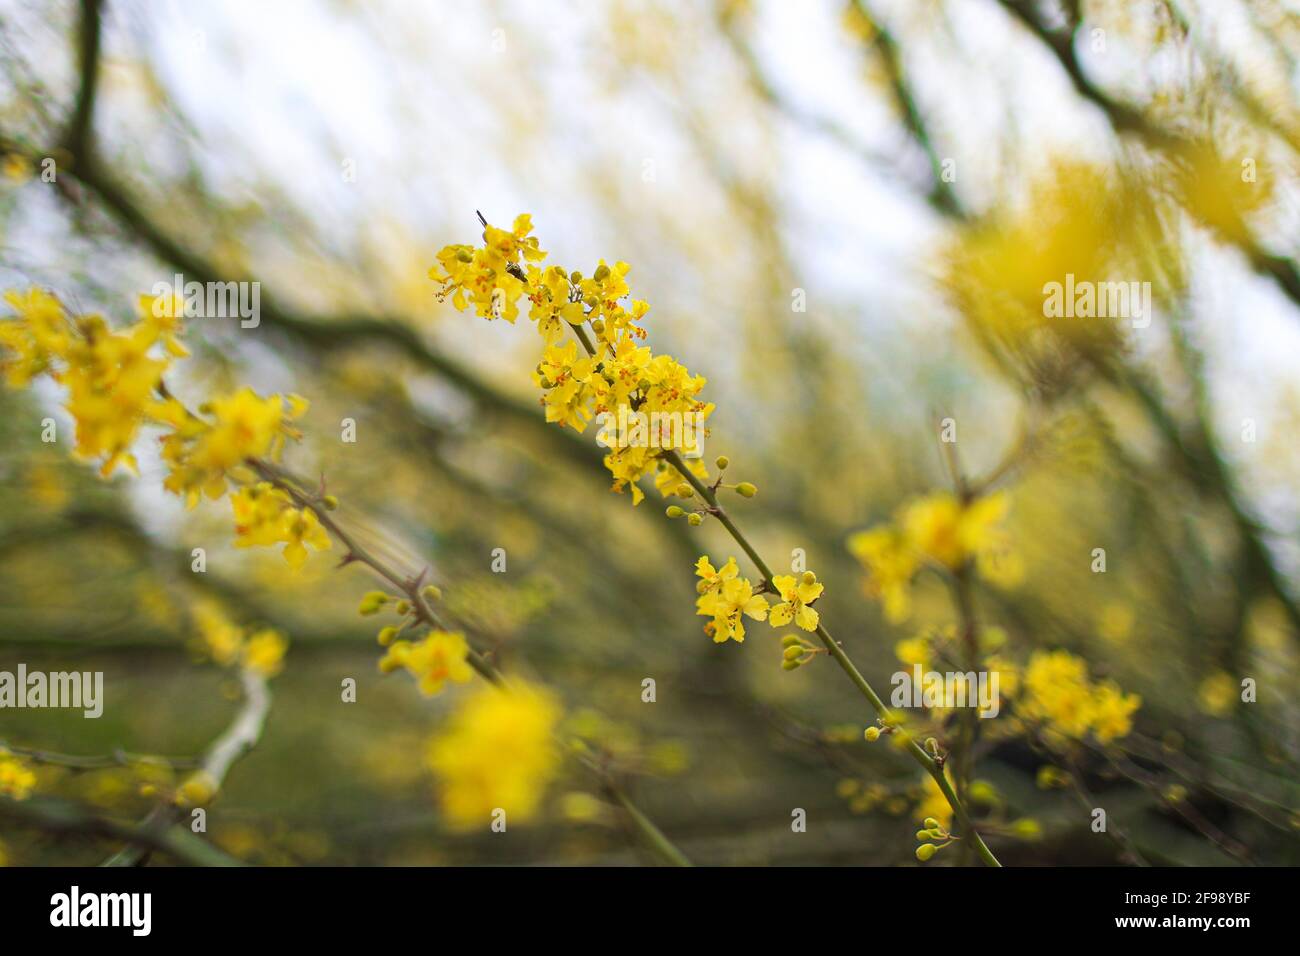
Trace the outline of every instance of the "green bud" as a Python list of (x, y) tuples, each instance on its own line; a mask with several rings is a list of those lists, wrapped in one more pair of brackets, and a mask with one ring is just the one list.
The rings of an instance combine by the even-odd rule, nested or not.
[(806, 585), (811, 585), (816, 583), (816, 575), (810, 571), (805, 571), (802, 576), (802, 582)]
[(800, 638), (796, 635), (792, 634), (788, 634), (782, 638), (781, 643), (783, 647), (788, 647), (801, 644)]
[(931, 839), (931, 831), (927, 830), (918, 830), (915, 835), (917, 840), (923, 842)]
[(322, 499), (322, 506), (326, 509), (324, 510), (332, 511), (337, 509), (339, 505), (339, 500), (336, 496), (327, 494)]
[(365, 594), (362, 599), (359, 606), (359, 613), (363, 615), (372, 615), (377, 613), (381, 608), (391, 598), (384, 591), (370, 591)]
[(729, 458), (726, 456), (720, 456), (715, 460), (716, 467), (720, 470), (725, 470), (729, 464)]
[(752, 498), (757, 494), (757, 489), (755, 485), (749, 482), (742, 482), (736, 486), (737, 493), (746, 498)]
[(576, 285), (580, 284), (583, 280), (583, 276), (581, 272), (575, 270), (569, 274), (569, 280), (571, 284)]
[(604, 320), (598, 318), (592, 322), (593, 331), (598, 335), (603, 334), (605, 328), (605, 324)]
[(666, 509), (667, 518), (674, 519), (681, 517), (686, 512), (680, 506), (672, 505)]
[(678, 484), (675, 490), (676, 495), (683, 498), (689, 498), (693, 496), (694, 492), (692, 486), (685, 482)]
[(378, 642), (381, 646), (389, 646), (397, 634), (397, 628), (393, 626), (386, 626), (380, 630), (377, 636)]
[(939, 828), (939, 823), (937, 819), (932, 817), (927, 817), (923, 822), (924, 826), (933, 830)]
[(785, 648), (783, 652), (783, 658), (787, 661), (796, 660), (802, 656), (804, 652), (800, 646), (796, 645), (790, 645)]
[(422, 589), (422, 593), (425, 598), (430, 601), (439, 601), (442, 597), (441, 589), (432, 584), (428, 584)]
[(595, 270), (593, 277), (597, 282), (603, 282), (608, 276), (610, 271), (607, 265), (602, 263)]
[(921, 862), (925, 862), (931, 859), (939, 849), (936, 845), (929, 843), (925, 843), (917, 847), (915, 856)]
[(405, 615), (410, 611), (411, 606), (408, 600), (401, 600), (396, 603), (395, 610), (398, 615)]
[(872, 726), (865, 729), (864, 734), (864, 739), (868, 742), (875, 742), (880, 736), (880, 728)]
[(698, 513), (691, 513), (688, 518), (688, 523), (692, 526), (698, 527), (698, 526), (702, 525), (704, 519), (702, 515)]
[(795, 660), (783, 660), (782, 665), (782, 669), (789, 671), (792, 670), (797, 669), (800, 665), (799, 661)]

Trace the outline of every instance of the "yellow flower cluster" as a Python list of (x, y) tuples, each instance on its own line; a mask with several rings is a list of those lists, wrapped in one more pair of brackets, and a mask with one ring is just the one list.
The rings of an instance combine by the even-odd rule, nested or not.
[(27, 799), (36, 783), (36, 776), (24, 760), (7, 750), (0, 748), (0, 794), (16, 800)]
[(888, 619), (897, 623), (910, 616), (910, 583), (926, 562), (957, 572), (973, 560), (982, 575), (994, 583), (1011, 587), (1024, 575), (1020, 557), (1010, 549), (1008, 535), (1000, 528), (1008, 508), (1008, 497), (1001, 492), (966, 503), (949, 493), (937, 493), (908, 502), (900, 508), (892, 523), (857, 532), (848, 539), (848, 548), (867, 570), (866, 593), (882, 602)]
[(278, 459), (286, 439), (302, 437), (291, 423), (305, 413), (308, 403), (299, 396), (272, 395), (264, 398), (247, 386), (232, 394), (214, 398), (199, 409), (212, 420), (185, 415), (177, 421), (175, 429), (162, 439), (162, 456), (171, 469), (163, 484), (166, 489), (184, 497), (191, 508), (197, 502), (201, 493), (216, 501), (227, 489), (227, 479), (250, 459), (265, 458)]
[(283, 555), (292, 568), (299, 569), (308, 557), (307, 545), (319, 552), (331, 548), (331, 541), (315, 512), (309, 508), (297, 508), (287, 493), (266, 481), (244, 486), (230, 495), (234, 517), (237, 547), (270, 546), (284, 542)]
[(1139, 695), (1125, 693), (1112, 681), (1093, 682), (1088, 678), (1086, 662), (1064, 650), (1047, 652), (1037, 651), (1031, 656), (1021, 679), (1022, 691), (1017, 706), (1017, 714), (1024, 719), (1042, 724), (1049, 740), (1060, 743), (1066, 739), (1079, 740), (1091, 733), (1098, 742), (1105, 743), (1124, 737), (1131, 731), (1133, 714), (1142, 703)]
[[(659, 456), (666, 449), (695, 453), (699, 437), (693, 424), (707, 419), (715, 407), (697, 398), (707, 380), (694, 375), (669, 355), (654, 355), (649, 347), (636, 344), (647, 335), (640, 323), (650, 307), (640, 299), (623, 304), (631, 292), (625, 279), (630, 267), (621, 261), (611, 267), (602, 260), (589, 278), (558, 266), (539, 266), (546, 255), (531, 235), (531, 217), (520, 214), (509, 233), (487, 224), (482, 247), (451, 245), (439, 252), (429, 274), (459, 311), (473, 307), (479, 317), (516, 321), (520, 297), (528, 296), (530, 321), (535, 322), (544, 346), (532, 378), (541, 391), (547, 420), (583, 432), (595, 416), (607, 416), (605, 422), (631, 422), (621, 440), (611, 441), (608, 426), (601, 435), (610, 450), (604, 459), (619, 493), (630, 487), (634, 505), (645, 497), (637, 484), (644, 475), (654, 473), (660, 492), (675, 490), (683, 477)], [(575, 341), (557, 345), (567, 327), (589, 328), (594, 337), (590, 354)], [(708, 469), (695, 458), (688, 467), (703, 479)]]
[[(182, 311), (178, 300), (141, 296), (137, 321), (121, 330), (112, 330), (99, 315), (71, 316), (56, 297), (40, 289), (8, 293), (4, 298), (15, 314), (0, 320), (0, 366), (10, 387), (24, 387), (42, 373), (63, 386), (67, 393), (66, 408), (76, 423), (75, 448), (79, 458), (101, 461), (101, 476), (109, 477), (120, 463), (137, 470), (132, 448), (143, 425), (162, 427), (161, 456), (170, 469), (163, 486), (194, 506), (202, 494), (216, 500), (227, 491), (229, 480), (244, 485), (253, 477), (245, 466), (251, 459), (277, 459), (286, 439), (301, 437), (292, 423), (306, 412), (307, 402), (296, 395), (262, 397), (249, 388), (213, 398), (193, 414), (167, 391), (163, 379), (173, 360), (188, 354), (177, 339)], [(307, 543), (318, 550), (329, 547), (329, 540), (310, 511), (295, 509), (282, 492), (271, 494), (261, 487), (244, 490), (234, 498), (238, 545), (285, 543), (284, 556), (296, 568), (305, 560)]]
[(481, 686), (468, 697), (428, 746), (427, 764), (438, 778), (440, 803), (447, 823), (457, 829), (472, 829), (489, 823), (495, 810), (505, 810), (508, 823), (530, 821), (536, 814), (547, 785), (557, 773), (560, 757), (553, 735), (562, 716), (561, 704), (548, 690), (517, 680), (505, 688)]
[(803, 630), (816, 631), (819, 621), (818, 612), (810, 606), (820, 597), (824, 589), (810, 570), (800, 576), (778, 575), (771, 581), (781, 601), (771, 606), (753, 583), (740, 575), (734, 557), (730, 557), (720, 569), (714, 567), (707, 556), (701, 556), (696, 563), (695, 572), (700, 579), (697, 584), (697, 614), (713, 618), (704, 628), (717, 644), (730, 639), (743, 643), (745, 634), (744, 617), (767, 622), (774, 628), (784, 627), (792, 621)]
[(274, 677), (281, 671), (284, 657), (288, 648), (288, 640), (279, 632), (270, 628), (262, 628), (250, 633), (230, 620), (218, 604), (202, 600), (195, 605), (192, 612), (203, 654), (219, 665), (225, 667), (237, 666), (254, 672), (266, 678)]
[(399, 668), (404, 669), (417, 679), (421, 692), (427, 696), (438, 694), (447, 682), (464, 683), (471, 679), (473, 672), (467, 661), (469, 647), (463, 633), (432, 630), (422, 639), (414, 642), (403, 640), (392, 641), (379, 665), (381, 672), (388, 673)]
[(184, 352), (174, 341), (175, 324), (171, 316), (156, 315), (147, 298), (143, 300), (139, 321), (122, 331), (112, 331), (98, 314), (71, 318), (56, 297), (35, 287), (24, 293), (8, 292), (4, 300), (16, 313), (0, 322), (0, 364), (8, 384), (15, 388), (24, 387), (42, 373), (63, 385), (67, 392), (67, 409), (76, 421), (75, 451), (80, 458), (101, 461), (101, 474), (107, 477), (122, 463), (136, 471), (136, 461), (130, 450), (144, 421), (171, 423), (176, 417), (176, 406), (159, 394), (163, 376), (173, 357)]
[(716, 643), (722, 643), (730, 639), (743, 643), (745, 634), (744, 615), (759, 621), (767, 620), (769, 605), (760, 594), (755, 594), (752, 583), (739, 575), (739, 569), (733, 556), (719, 569), (715, 569), (707, 556), (701, 556), (697, 562), (695, 572), (700, 579), (697, 585), (697, 614), (713, 618), (705, 627), (705, 632), (711, 635)]

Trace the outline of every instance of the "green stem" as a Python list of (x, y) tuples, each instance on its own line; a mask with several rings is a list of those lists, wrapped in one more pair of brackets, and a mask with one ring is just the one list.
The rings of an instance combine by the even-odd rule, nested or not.
[[(915, 761), (933, 778), (961, 825), (964, 833), (979, 856), (989, 867), (1001, 865), (979, 834), (964, 806), (947, 779), (942, 764), (932, 758), (909, 736), (906, 748)], [(674, 466), (709, 506), (713, 515), (718, 519), (748, 556), (762, 575), (767, 586), (773, 588), (773, 575), (769, 567), (719, 503), (714, 492), (688, 469), (677, 451), (669, 450), (663, 453), (664, 459)], [(816, 633), (831, 656), (839, 665), (881, 718), (889, 717), (890, 710), (824, 625), (819, 624)]]
[(611, 781), (607, 781), (605, 787), (607, 794), (618, 803), (655, 851), (670, 865), (678, 867), (692, 867), (692, 863), (632, 801), (623, 790)]

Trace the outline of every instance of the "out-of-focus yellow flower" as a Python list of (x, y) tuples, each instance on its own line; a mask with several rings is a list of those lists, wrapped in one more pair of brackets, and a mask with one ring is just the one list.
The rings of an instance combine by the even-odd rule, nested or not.
[(1070, 158), (1056, 158), (1044, 172), (1034, 177), (1024, 195), (997, 205), (995, 213), (964, 228), (940, 260), (945, 264), (941, 281), (977, 340), (1004, 373), (1040, 388), (1059, 389), (1069, 384), (1077, 369), (1079, 355), (1102, 358), (1114, 353), (1122, 343), (1121, 324), (1116, 316), (1049, 317), (1044, 306), (1050, 284), (1065, 284), (1069, 275), (1090, 290), (1109, 282), (1151, 282), (1153, 294), (1163, 297), (1170, 287), (1181, 282), (1181, 260), (1162, 223), (1161, 193), (1129, 174)]
[(588, 823), (600, 820), (606, 813), (606, 807), (602, 802), (590, 794), (579, 791), (571, 791), (562, 795), (560, 802), (561, 814), (569, 821), (579, 823)]
[(1103, 639), (1113, 644), (1122, 644), (1131, 636), (1135, 621), (1135, 615), (1131, 605), (1119, 603), (1108, 603), (1101, 608), (1098, 617), (1098, 632)]
[(897, 623), (910, 615), (910, 582), (926, 559), (954, 572), (973, 560), (984, 579), (1002, 586), (1014, 586), (1023, 576), (1023, 560), (1011, 549), (1009, 537), (1002, 527), (1009, 503), (1006, 493), (998, 492), (964, 504), (952, 494), (941, 492), (908, 501), (898, 511), (893, 522), (853, 534), (848, 541), (848, 547), (867, 572), (866, 590), (869, 596), (882, 599), (888, 620)]
[(0, 747), (0, 793), (15, 800), (24, 800), (29, 796), (37, 781), (36, 775), (22, 758)]
[(934, 778), (927, 774), (923, 781), (922, 797), (913, 809), (913, 818), (922, 821), (931, 818), (938, 821), (941, 826), (946, 829), (951, 824), (953, 813), (952, 808), (943, 794)]
[(283, 661), (288, 648), (288, 641), (279, 631), (268, 628), (254, 632), (243, 646), (241, 659), (244, 667), (266, 678), (274, 677), (282, 671)]
[(1049, 652), (1038, 651), (1033, 654), (1023, 674), (1023, 689), (1017, 711), (1024, 719), (1042, 722), (1050, 739), (1081, 739), (1091, 732), (1099, 742), (1106, 743), (1127, 735), (1132, 728), (1132, 715), (1141, 704), (1140, 696), (1124, 694), (1111, 680), (1093, 684), (1088, 678), (1086, 662), (1066, 651), (1058, 650)]
[(508, 823), (528, 822), (536, 816), (546, 789), (557, 772), (560, 758), (552, 735), (563, 713), (560, 704), (548, 689), (517, 680), (504, 690), (486, 685), (472, 692), (429, 744), (427, 762), (437, 779), (440, 802), (447, 823), (458, 830), (489, 826), (495, 809), (505, 810)]
[(163, 458), (171, 467), (163, 485), (170, 491), (184, 497), (190, 507), (196, 503), (201, 493), (215, 500), (225, 493), (228, 473), (252, 458), (277, 458), (286, 438), (300, 435), (291, 423), (306, 412), (307, 401), (295, 395), (262, 397), (249, 387), (228, 395), (215, 397), (199, 410), (210, 414), (211, 421), (185, 418), (178, 420), (176, 430), (163, 438)]
[(1233, 156), (1226, 154), (1221, 145), (1209, 142), (1200, 142), (1184, 148), (1179, 158), (1179, 170), (1176, 179), (1179, 198), (1196, 219), (1210, 227), (1230, 241), (1242, 241), (1251, 238), (1247, 219), (1269, 201), (1272, 195), (1272, 177), (1259, 175), (1268, 167), (1247, 156)]
[(219, 788), (218, 782), (209, 771), (201, 769), (196, 771), (185, 779), (176, 790), (172, 801), (178, 806), (185, 807), (194, 807), (206, 805), (216, 794)]
[(423, 639), (414, 642), (399, 640), (392, 643), (379, 663), (380, 671), (387, 673), (399, 668), (405, 669), (415, 677), (423, 694), (431, 696), (440, 692), (447, 681), (465, 683), (471, 679), (473, 671), (467, 660), (469, 646), (463, 634), (433, 629)]
[(222, 666), (227, 666), (235, 662), (239, 657), (243, 644), (244, 633), (242, 628), (235, 624), (216, 603), (209, 601), (200, 601), (195, 604), (192, 610), (192, 614), (205, 650), (214, 662)]
[(297, 508), (287, 493), (266, 481), (238, 488), (230, 497), (235, 522), (236, 542), (237, 547), (269, 546), (284, 542), (283, 556), (293, 569), (299, 570), (308, 557), (308, 544), (318, 552), (332, 548), (331, 540), (313, 510), (309, 508)]
[(855, 533), (848, 540), (848, 549), (862, 564), (867, 573), (865, 586), (868, 596), (882, 601), (887, 619), (895, 623), (906, 619), (911, 613), (910, 583), (919, 566), (919, 559), (903, 534), (892, 526), (884, 525)]
[(1231, 675), (1219, 669), (1206, 677), (1199, 686), (1197, 697), (1199, 708), (1207, 714), (1217, 717), (1224, 717), (1230, 714), (1239, 699), (1239, 685)]

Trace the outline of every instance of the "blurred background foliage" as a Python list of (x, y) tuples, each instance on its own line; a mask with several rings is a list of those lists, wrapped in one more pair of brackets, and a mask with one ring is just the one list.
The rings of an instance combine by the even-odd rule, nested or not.
[[(827, 591), (817, 607), (872, 681), (887, 688), (898, 642), (955, 623), (948, 591), (937, 577), (918, 578), (908, 620), (887, 621), (845, 542), (919, 494), (950, 488), (937, 423), (954, 419), (963, 474), (996, 476), (1012, 502), (1007, 526), (1025, 574), (1016, 588), (977, 587), (980, 618), (1006, 630), (1005, 655), (1023, 663), (1035, 649), (1067, 649), (1143, 700), (1131, 733), (1109, 752), (1083, 746), (1068, 784), (1047, 787), (1040, 768), (1060, 762), (1022, 737), (986, 735), (976, 765), (1006, 817), (1037, 825), (991, 842), (1007, 864), (1296, 863), (1300, 841), (1296, 688), (1300, 615), (1298, 179), (1300, 12), (1283, 2), (901, 0), (839, 3), (359, 4), (8, 3), (0, 4), (0, 267), (7, 289), (41, 284), (80, 309), (129, 320), (138, 294), (172, 278), (260, 281), (262, 321), (193, 320), (182, 397), (243, 383), (312, 399), (289, 464), (344, 497), (340, 519), (413, 570), (428, 563), (453, 617), (475, 627), (502, 665), (542, 679), (623, 770), (639, 804), (693, 859), (714, 864), (911, 862), (921, 776), (889, 747), (862, 742), (863, 706), (826, 660), (785, 673), (775, 632), (755, 627), (745, 645), (711, 643), (694, 613), (694, 558), (737, 553), (717, 527), (664, 521), (661, 500), (612, 495), (592, 439), (545, 424), (528, 379), (538, 344), (528, 331), (474, 321), (437, 302), (425, 273), (441, 245), (477, 240), (476, 208), (497, 224), (531, 211), (544, 249), (573, 268), (626, 259), (635, 296), (650, 301), (650, 343), (707, 376), (715, 411), (708, 447), (761, 493), (738, 509), (764, 554), (804, 552)], [(103, 481), (39, 435), (44, 415), (71, 429), (53, 391), (0, 392), (0, 668), (104, 670), (108, 700), (99, 721), (64, 711), (3, 711), (0, 742), (76, 754), (199, 754), (231, 718), (232, 688), (192, 653), (194, 602), (216, 599), (239, 624), (277, 626), (292, 641), (262, 742), (234, 768), (208, 819), (211, 841), (253, 863), (627, 863), (647, 858), (621, 815), (575, 769), (550, 790), (543, 819), (503, 840), (442, 827), (421, 754), (460, 689), (426, 700), (410, 680), (378, 675), (373, 628), (355, 612), (367, 575), (320, 554), (292, 577), (277, 554), (235, 549), (224, 504), (187, 510), (158, 487), (163, 468), (146, 439), (140, 476)], [(1042, 318), (1042, 284), (1070, 273), (1152, 281), (1156, 315), (1150, 326)], [(39, 766), (37, 788), (130, 821), (149, 810), (129, 771)], [(20, 865), (97, 861), (113, 841), (0, 821), (5, 858)], [(1108, 808), (1111, 835), (1089, 831), (1091, 806)], [(1258, 681), (1258, 702), (1238, 701), (1240, 678)], [(341, 419), (356, 419), (358, 443), (339, 442)], [(339, 702), (342, 678), (357, 679), (357, 703)], [(808, 833), (791, 833), (793, 807), (808, 811)], [(492, 549), (506, 548), (508, 573), (491, 573)], [(207, 573), (189, 571), (194, 547), (207, 549)], [(642, 678), (657, 680), (657, 703), (641, 702)], [(41, 181), (42, 158), (57, 160), (57, 183)]]

